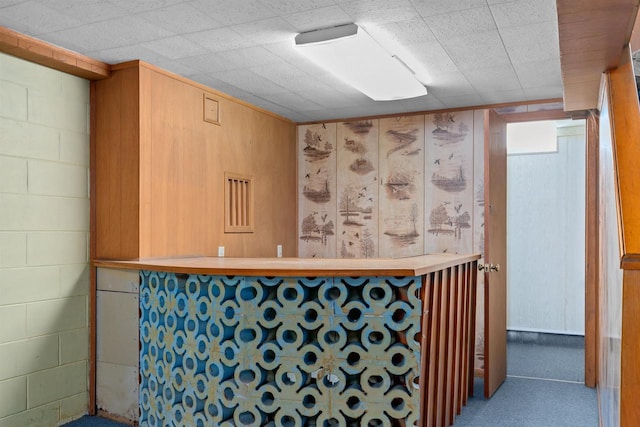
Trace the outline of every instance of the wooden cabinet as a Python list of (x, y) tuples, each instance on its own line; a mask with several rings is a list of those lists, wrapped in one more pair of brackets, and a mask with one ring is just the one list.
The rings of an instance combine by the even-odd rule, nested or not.
[[(129, 259), (155, 257), (217, 254), (217, 246), (225, 246), (226, 256), (249, 257), (275, 256), (277, 244), (283, 245), (284, 256), (296, 256), (296, 219), (295, 124), (288, 120), (142, 62), (134, 61), (114, 66), (111, 78), (95, 82), (94, 113), (95, 173), (95, 257), (103, 259)], [(225, 172), (253, 176), (255, 224), (252, 233), (224, 233), (224, 180)], [(211, 120), (211, 102), (217, 102), (216, 120)]]

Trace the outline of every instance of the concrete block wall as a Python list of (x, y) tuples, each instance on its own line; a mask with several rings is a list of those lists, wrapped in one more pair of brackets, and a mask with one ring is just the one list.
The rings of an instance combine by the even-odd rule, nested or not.
[(88, 175), (89, 171), (89, 82), (85, 80), (0, 53), (0, 427), (31, 426), (53, 426), (85, 414), (87, 410), (89, 268), (88, 263), (89, 219)]

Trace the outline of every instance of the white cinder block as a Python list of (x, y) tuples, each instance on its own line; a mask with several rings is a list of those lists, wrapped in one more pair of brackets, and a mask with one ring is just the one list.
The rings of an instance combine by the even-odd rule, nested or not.
[(82, 361), (77, 363), (66, 365), (32, 374), (28, 376), (28, 407), (33, 408), (54, 401), (79, 394), (87, 391), (87, 380), (86, 361)]
[(100, 290), (120, 292), (133, 293), (138, 294), (139, 290), (139, 270), (124, 270), (105, 268), (97, 268), (97, 289)]
[(88, 193), (87, 186), (87, 168), (82, 166), (73, 165), (35, 160), (29, 160), (28, 167), (29, 193), (33, 194), (83, 198), (87, 198)]
[(0, 58), (0, 74), (3, 80), (7, 80), (22, 86), (36, 89), (58, 95), (61, 89), (61, 77), (65, 74), (47, 67), (40, 66), (31, 62), (3, 54)]
[(27, 161), (24, 159), (4, 156), (0, 156), (0, 192), (13, 193), (26, 193), (27, 189)]
[(36, 232), (28, 233), (27, 238), (27, 262), (29, 266), (71, 264), (83, 263), (88, 261), (87, 253), (86, 232), (72, 232), (63, 231), (59, 232)]
[(62, 130), (60, 133), (60, 162), (69, 163), (89, 167), (89, 151), (90, 147), (89, 134), (71, 131)]
[(49, 160), (59, 160), (59, 131), (52, 128), (15, 120), (0, 118), (0, 155), (4, 155)]
[(57, 366), (59, 360), (58, 337), (50, 335), (0, 345), (0, 361), (0, 380), (17, 377)]
[(89, 199), (65, 198), (59, 198), (59, 218), (58, 229), (64, 230), (89, 231), (90, 225), (90, 203)]
[(87, 104), (90, 102), (90, 84), (88, 80), (65, 73), (59, 73), (62, 86), (62, 95), (67, 98), (72, 99), (77, 102)]
[(87, 327), (87, 297), (83, 296), (36, 302), (27, 304), (27, 336), (37, 336)]
[(65, 399), (60, 402), (60, 420), (63, 424), (70, 421), (74, 420), (82, 416), (87, 414), (88, 402), (88, 392), (84, 392), (77, 395)]
[(82, 263), (84, 264), (76, 264), (64, 265), (60, 267), (61, 271), (60, 297), (68, 297), (73, 296), (88, 295), (90, 282), (89, 271), (90, 268), (88, 264)]
[(20, 232), (0, 232), (0, 268), (15, 267), (21, 267), (26, 265), (26, 259), (27, 251), (26, 246), (27, 238), (26, 233)]
[(0, 223), (4, 230), (54, 230), (59, 228), (60, 218), (59, 206), (62, 201), (73, 200), (79, 199), (63, 199), (52, 197), (40, 196), (36, 196), (25, 194), (6, 194), (0, 193)]
[(60, 333), (60, 363), (65, 364), (88, 359), (88, 327), (67, 332)]
[(26, 403), (27, 393), (26, 389), (27, 383), (25, 376), (19, 377), (3, 381), (0, 381), (0, 419), (7, 416), (26, 410)]
[(59, 403), (56, 402), (51, 404), (32, 409), (9, 417), (0, 419), (0, 427), (32, 426), (35, 427), (54, 426), (58, 424), (59, 414)]
[(80, 132), (86, 132), (87, 128), (87, 103), (77, 101), (66, 96), (52, 96), (51, 94), (33, 89), (28, 89), (28, 119), (30, 122), (62, 129), (72, 130)]
[(139, 358), (138, 348), (139, 344), (139, 330), (138, 321), (139, 299), (138, 294), (132, 294), (116, 292), (97, 291), (97, 318), (96, 322), (97, 328), (97, 360), (127, 366), (137, 366)]
[(27, 88), (0, 79), (0, 98), (3, 102), (0, 102), (0, 117), (19, 120), (27, 120)]
[[(44, 300), (58, 298), (60, 293), (60, 268), (56, 266), (48, 267), (17, 268), (5, 269), (0, 269), (0, 305), (7, 305), (31, 302), (38, 300)], [(0, 232), (0, 242), (3, 238)]]
[(26, 306), (21, 304), (22, 305), (14, 305), (0, 306), (0, 344), (23, 339), (26, 335)]
[(132, 421), (137, 421), (138, 417), (138, 369), (133, 367), (129, 367), (112, 364), (104, 362), (97, 362), (96, 385), (96, 401), (98, 409), (117, 415), (124, 417)]

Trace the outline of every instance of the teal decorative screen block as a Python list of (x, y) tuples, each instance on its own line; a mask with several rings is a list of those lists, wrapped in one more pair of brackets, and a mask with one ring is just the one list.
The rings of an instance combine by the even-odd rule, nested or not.
[(300, 278), (230, 277), (174, 274), (143, 271), (141, 275), (140, 362), (140, 425), (147, 426), (388, 426), (403, 420), (412, 427), (419, 416), (420, 333), (421, 303), (419, 296), (421, 277)]

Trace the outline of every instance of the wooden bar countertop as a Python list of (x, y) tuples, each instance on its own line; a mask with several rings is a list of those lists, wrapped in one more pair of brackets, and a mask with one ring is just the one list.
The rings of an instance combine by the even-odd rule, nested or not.
[(347, 277), (370, 276), (419, 276), (456, 265), (480, 259), (479, 253), (465, 255), (445, 254), (432, 254), (396, 259), (385, 258), (369, 259), (332, 259), (298, 258), (251, 258), (205, 257), (162, 258), (131, 260), (93, 260), (94, 267), (159, 271), (177, 273), (232, 276), (233, 275), (274, 277), (279, 276), (296, 277)]

